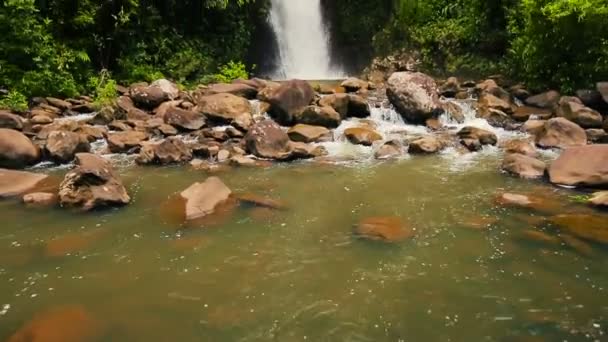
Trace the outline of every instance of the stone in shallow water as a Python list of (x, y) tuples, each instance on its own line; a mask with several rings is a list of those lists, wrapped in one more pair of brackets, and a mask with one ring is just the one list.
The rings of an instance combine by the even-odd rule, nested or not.
[(40, 185), (44, 180), (49, 179), (47, 175), (23, 171), (19, 171), (4, 169), (0, 169), (0, 198), (13, 197), (24, 193), (30, 191)]
[(28, 206), (45, 207), (55, 206), (58, 202), (58, 197), (56, 194), (45, 192), (37, 192), (35, 193), (31, 193), (24, 195), (22, 199), (24, 203)]
[(468, 219), (463, 223), (464, 226), (473, 230), (481, 231), (483, 230), (487, 230), (498, 221), (498, 219), (494, 217), (482, 216), (476, 216)]
[(344, 131), (346, 138), (352, 143), (366, 146), (370, 146), (376, 141), (382, 140), (382, 136), (378, 133), (372, 129), (365, 127), (352, 127), (354, 128), (349, 128)]
[(589, 203), (596, 206), (608, 207), (608, 191), (600, 191), (602, 192), (598, 192), (594, 193), (592, 198), (590, 198)]
[(370, 217), (361, 220), (355, 229), (355, 234), (366, 239), (390, 242), (396, 242), (405, 240), (415, 237), (415, 230), (401, 219), (398, 217)]
[(561, 241), (558, 237), (550, 235), (544, 232), (536, 230), (524, 230), (517, 235), (518, 239), (529, 241), (549, 245), (556, 246), (560, 245)]
[(180, 197), (185, 201), (185, 220), (192, 220), (199, 219), (214, 212), (217, 206), (223, 202), (227, 201), (232, 192), (218, 177), (210, 177), (202, 183), (195, 183), (185, 190), (180, 193)]
[(104, 330), (103, 324), (82, 306), (73, 305), (69, 306), (56, 307), (44, 312), (38, 314), (31, 320), (24, 325), (9, 338), (6, 342), (86, 342), (93, 341), (102, 337)]
[(104, 231), (98, 229), (94, 231), (71, 233), (52, 239), (46, 242), (44, 253), (49, 257), (58, 257), (83, 251), (87, 249), (95, 242), (101, 238), (104, 233)]
[(562, 212), (565, 210), (565, 204), (560, 201), (559, 199), (548, 196), (549, 195), (530, 194), (502, 193), (497, 195), (495, 198), (495, 203), (500, 206), (527, 209), (546, 214), (554, 214)]
[(608, 144), (602, 144), (600, 145), (593, 145), (574, 147), (569, 148), (563, 151), (561, 155), (551, 164), (549, 171), (550, 181), (555, 184), (574, 186), (599, 187), (601, 188), (608, 186)]
[(287, 205), (281, 201), (265, 197), (251, 193), (242, 194), (235, 196), (241, 203), (256, 206), (269, 208), (274, 209), (282, 210), (287, 209)]
[(554, 224), (564, 231), (574, 236), (591, 241), (604, 244), (608, 244), (608, 215), (568, 214), (554, 215), (549, 220)]
[(530, 179), (540, 178), (544, 175), (546, 168), (545, 163), (539, 160), (522, 154), (516, 153), (510, 153), (505, 156), (501, 168), (505, 171), (513, 175), (515, 175), (521, 178)]
[(593, 256), (593, 249), (590, 244), (569, 234), (565, 234), (561, 233), (559, 236), (563, 243), (577, 253), (583, 256), (588, 257)]

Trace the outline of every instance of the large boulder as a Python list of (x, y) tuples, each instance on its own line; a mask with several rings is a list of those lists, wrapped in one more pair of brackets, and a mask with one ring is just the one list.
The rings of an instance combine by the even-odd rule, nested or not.
[(240, 97), (248, 99), (255, 99), (258, 93), (258, 89), (250, 85), (242, 83), (235, 83), (229, 84), (225, 83), (211, 84), (206, 90), (205, 88), (205, 93), (211, 95), (215, 94), (226, 93), (234, 95)]
[(542, 129), (536, 135), (536, 144), (543, 148), (564, 148), (572, 146), (587, 145), (587, 138), (586, 133), (583, 128), (572, 122), (564, 118), (553, 118), (547, 121), (546, 121)]
[(547, 109), (554, 109), (557, 105), (561, 97), (560, 93), (553, 90), (551, 90), (546, 92), (532, 96), (528, 97), (525, 101), (526, 104), (530, 106)]
[(364, 118), (370, 116), (371, 112), (369, 106), (367, 102), (363, 97), (353, 94), (349, 94), (349, 98), (347, 116), (348, 117)]
[(506, 153), (516, 153), (528, 156), (533, 158), (537, 156), (538, 152), (534, 144), (527, 140), (521, 139), (514, 139), (503, 142), (500, 147), (502, 147)]
[(598, 145), (592, 145), (566, 148), (562, 153), (550, 166), (549, 171), (550, 181), (555, 184), (586, 187), (595, 187), (604, 188), (608, 186), (608, 144), (600, 144)]
[(502, 169), (507, 172), (511, 174), (515, 175), (521, 178), (530, 179), (539, 178), (543, 176), (545, 172), (546, 168), (546, 164), (539, 160), (522, 154), (516, 153), (510, 153), (505, 156), (502, 165)]
[(387, 95), (390, 101), (400, 115), (406, 120), (413, 123), (423, 123), (429, 118), (440, 115), (443, 111), (437, 91), (437, 86), (434, 80), (430, 76), (417, 72), (398, 72), (392, 74), (388, 81)]
[(109, 133), (107, 138), (108, 146), (109, 150), (113, 153), (130, 153), (139, 151), (141, 147), (144, 140), (147, 140), (148, 137), (146, 133), (138, 131), (127, 131), (123, 132)]
[(0, 167), (9, 168), (22, 168), (34, 164), (40, 160), (40, 150), (25, 135), (18, 131), (10, 129), (0, 128)]
[(179, 89), (174, 84), (167, 80), (162, 79), (156, 81), (150, 85), (139, 84), (130, 88), (130, 97), (137, 106), (148, 109), (153, 109), (165, 101), (172, 100), (178, 97), (179, 93)]
[(567, 119), (575, 123), (584, 128), (598, 128), (602, 127), (603, 119), (600, 113), (584, 105), (576, 98), (564, 97), (562, 97), (556, 110), (556, 115)]
[(189, 131), (198, 130), (202, 128), (206, 124), (205, 116), (195, 111), (186, 110), (181, 108), (175, 107), (170, 107), (166, 112), (164, 116), (164, 122), (177, 128), (183, 130)]
[(237, 126), (247, 126), (242, 128), (247, 130), (253, 121), (252, 114), (252, 109), (250, 103), (244, 98), (230, 94), (224, 93), (218, 94), (200, 97), (197, 101), (197, 105), (194, 110), (205, 115), (210, 120), (223, 124), (234, 124)]
[(410, 143), (408, 151), (411, 154), (430, 154), (439, 152), (443, 146), (442, 142), (434, 136), (425, 136), (427, 137), (422, 137), (415, 140)]
[(90, 151), (90, 143), (84, 135), (78, 133), (63, 131), (55, 131), (50, 133), (45, 145), (45, 151), (49, 158), (58, 163), (66, 163), (72, 161), (77, 153), (86, 152)]
[(183, 191), (179, 195), (184, 202), (184, 218), (188, 221), (200, 219), (213, 213), (219, 205), (228, 200), (232, 192), (218, 177), (210, 177), (201, 183), (195, 183)]
[(492, 132), (476, 127), (468, 126), (461, 129), (457, 134), (460, 139), (461, 143), (471, 151), (477, 151), (481, 149), (483, 145), (496, 145), (498, 140), (496, 135)]
[(80, 153), (76, 155), (76, 167), (67, 173), (62, 183), (60, 184), (59, 195), (60, 202), (62, 206), (79, 208), (86, 211), (105, 207), (126, 205), (130, 202), (130, 198), (124, 186), (118, 176), (109, 162), (101, 157), (90, 153)]
[(314, 142), (325, 141), (330, 140), (331, 136), (331, 132), (326, 128), (321, 126), (317, 126), (302, 124), (298, 124), (288, 130), (287, 134), (292, 141), (299, 142), (309, 143)]
[(460, 90), (460, 83), (457, 77), (449, 77), (441, 86), (439, 89), (440, 94), (443, 96), (451, 98), (455, 97), (456, 95)]
[(258, 157), (272, 159), (286, 159), (290, 154), (289, 141), (289, 137), (286, 132), (284, 132), (278, 124), (270, 120), (264, 120), (253, 125), (245, 137), (245, 141), (248, 152)]
[(48, 178), (47, 175), (29, 172), (4, 169), (0, 169), (0, 198), (13, 197), (30, 191), (35, 188)]
[(180, 139), (177, 137), (169, 137), (161, 142), (153, 144), (145, 144), (136, 160), (140, 164), (158, 164), (163, 165), (175, 163), (184, 163), (189, 161), (193, 158), (191, 149)]
[(480, 97), (478, 101), (478, 111), (483, 118), (491, 110), (498, 110), (507, 114), (513, 113), (513, 111), (511, 103), (497, 97), (493, 95), (488, 93), (483, 93)]
[(22, 130), (23, 128), (23, 120), (20, 116), (7, 111), (1, 110), (0, 111), (0, 128), (12, 129), (17, 130)]
[(374, 142), (382, 140), (382, 136), (377, 132), (371, 128), (367, 127), (353, 127), (345, 130), (344, 133), (345, 136), (351, 143), (361, 145), (367, 146), (371, 146)]
[(355, 233), (356, 235), (366, 239), (387, 242), (397, 242), (413, 238), (415, 235), (415, 230), (410, 225), (405, 223), (400, 217), (370, 217), (364, 219), (359, 222), (355, 229)]
[(342, 119), (340, 114), (333, 108), (329, 106), (325, 106), (321, 107), (312, 105), (314, 106), (307, 106), (301, 111), (295, 114), (295, 122), (301, 124), (315, 125), (322, 126), (329, 128), (334, 128), (338, 127)]
[(484, 94), (490, 94), (503, 100), (504, 101), (511, 102), (511, 94), (507, 91), (498, 85), (494, 79), (488, 79), (475, 85), (475, 91), (479, 97)]
[(269, 113), (280, 125), (291, 125), (294, 121), (295, 115), (300, 112), (313, 101), (315, 93), (313, 88), (308, 82), (301, 80), (292, 80), (283, 82), (277, 89), (276, 88), (268, 99), (270, 106)]
[(339, 113), (341, 118), (346, 118), (348, 113), (350, 98), (348, 94), (340, 93), (338, 94), (333, 94), (322, 97), (319, 101), (319, 106), (324, 107), (332, 107), (335, 111)]

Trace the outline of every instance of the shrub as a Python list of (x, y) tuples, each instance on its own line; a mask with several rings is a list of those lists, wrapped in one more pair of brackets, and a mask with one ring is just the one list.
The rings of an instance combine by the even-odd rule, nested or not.
[(24, 112), (28, 110), (28, 105), (26, 96), (19, 92), (14, 90), (9, 92), (6, 96), (0, 99), (0, 108), (9, 109), (15, 112)]

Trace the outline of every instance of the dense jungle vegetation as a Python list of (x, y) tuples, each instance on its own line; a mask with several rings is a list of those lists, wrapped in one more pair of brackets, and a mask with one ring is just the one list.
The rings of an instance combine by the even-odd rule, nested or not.
[[(102, 92), (117, 82), (126, 84), (166, 77), (185, 85), (214, 80), (225, 80), (245, 76), (253, 66), (244, 64), (257, 26), (266, 20), (270, 0), (4, 0), (0, 8), (0, 88), (11, 90), (8, 101), (19, 102), (22, 97), (41, 95), (71, 96), (83, 92)], [(499, 72), (524, 82), (531, 88), (557, 87), (566, 90), (589, 86), (595, 81), (608, 79), (608, 1), (602, 0), (322, 0), (328, 10), (335, 44), (352, 46), (348, 53), (369, 56), (388, 54), (405, 48), (420, 51), (425, 68), (444, 73), (467, 72), (481, 74)]]

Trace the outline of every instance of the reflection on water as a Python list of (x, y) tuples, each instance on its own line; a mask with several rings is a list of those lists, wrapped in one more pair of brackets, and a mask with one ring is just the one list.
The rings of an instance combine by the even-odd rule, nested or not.
[[(204, 227), (184, 229), (163, 214), (162, 206), (174, 193), (206, 178), (207, 174), (184, 167), (156, 168), (131, 167), (120, 170), (134, 200), (128, 207), (90, 214), (26, 209), (16, 202), (0, 202), (3, 222), (0, 234), (0, 340), (5, 340), (35, 316), (28, 329), (43, 331), (50, 325), (71, 327), (70, 316), (95, 326), (94, 334), (84, 328), (69, 341), (304, 341), (605, 341), (608, 310), (606, 250), (594, 244), (592, 256), (582, 255), (567, 247), (520, 239), (522, 231), (547, 227), (543, 215), (515, 208), (497, 208), (494, 203), (495, 194), (502, 191), (544, 193), (565, 203), (569, 194), (546, 185), (509, 178), (497, 171), (499, 161), (493, 153), (478, 153), (462, 173), (457, 155), (417, 157), (381, 164), (333, 165), (310, 162), (256, 169), (237, 169), (218, 174), (234, 193), (252, 193), (282, 201), (289, 207), (283, 211), (251, 206), (240, 207)], [(417, 231), (415, 239), (394, 244), (365, 241), (352, 236), (353, 225), (368, 216), (399, 216)]]

